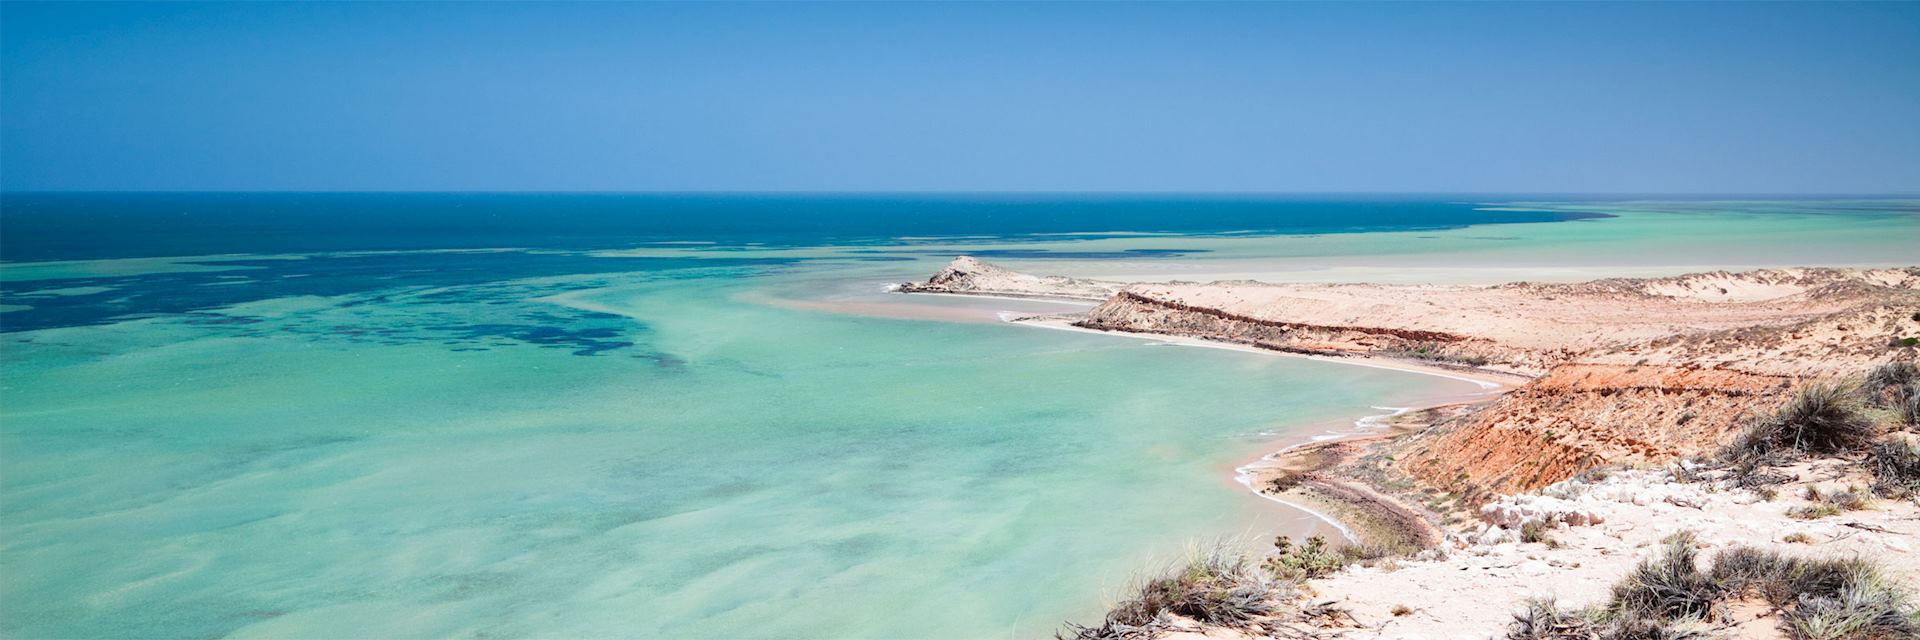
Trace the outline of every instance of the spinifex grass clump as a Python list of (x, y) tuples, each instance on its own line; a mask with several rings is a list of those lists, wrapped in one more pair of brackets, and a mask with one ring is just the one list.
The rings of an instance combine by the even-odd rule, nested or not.
[(1666, 622), (1643, 618), (1608, 615), (1603, 609), (1593, 608), (1568, 610), (1559, 608), (1552, 600), (1531, 600), (1524, 611), (1515, 615), (1507, 636), (1508, 640), (1693, 640), (1708, 637), (1701, 631), (1681, 628)]
[(1868, 374), (1863, 385), (1863, 390), (1868, 402), (1875, 406), (1891, 409), (1896, 420), (1906, 425), (1920, 425), (1920, 367), (1908, 362), (1891, 362), (1879, 366)]
[(1903, 397), (1913, 384), (1920, 381), (1920, 367), (1908, 362), (1890, 362), (1881, 365), (1869, 372), (1864, 381), (1864, 390), (1876, 404), (1888, 404), (1897, 397)]
[(1133, 595), (1113, 607), (1099, 626), (1089, 627), (1070, 623), (1055, 637), (1079, 640), (1142, 640), (1154, 637), (1167, 625), (1170, 616), (1182, 616), (1204, 623), (1232, 627), (1243, 627), (1253, 620), (1282, 612), (1282, 585), (1276, 582), (1253, 559), (1224, 542), (1193, 552), (1186, 561), (1171, 568), (1162, 575), (1141, 581), (1133, 589)]
[(1883, 576), (1873, 563), (1857, 558), (1797, 558), (1770, 551), (1737, 546), (1716, 556), (1712, 577), (1731, 596), (1754, 595), (1781, 609), (1782, 622), (1793, 637), (1803, 640), (1887, 640), (1920, 638), (1920, 610), (1915, 609), (1907, 593)]
[(1863, 450), (1871, 446), (1880, 434), (1879, 428), (1866, 414), (1857, 390), (1850, 386), (1828, 383), (1815, 383), (1804, 387), (1774, 414), (1760, 419), (1752, 425), (1723, 452), (1723, 457), (1735, 460), (1747, 460), (1816, 454), (1829, 455)]
[(1699, 570), (1696, 563), (1696, 538), (1688, 532), (1668, 537), (1658, 556), (1641, 561), (1622, 581), (1613, 586), (1610, 610), (1614, 617), (1647, 618), (1658, 620), (1703, 619), (1712, 616), (1721, 591), (1717, 583)]
[(1839, 514), (1848, 511), (1866, 510), (1872, 506), (1872, 500), (1868, 493), (1858, 487), (1851, 486), (1842, 491), (1829, 491), (1823, 492), (1812, 486), (1806, 488), (1806, 498), (1811, 504), (1789, 510), (1788, 515), (1802, 519), (1816, 519)]
[(1898, 498), (1913, 496), (1920, 492), (1920, 448), (1915, 442), (1901, 438), (1895, 438), (1876, 446), (1870, 456), (1870, 462), (1875, 478), (1873, 490), (1882, 496)]
[(1706, 637), (1699, 629), (1720, 619), (1723, 605), (1732, 600), (1758, 597), (1777, 608), (1780, 626), (1795, 640), (1887, 640), (1920, 638), (1920, 613), (1903, 590), (1884, 577), (1873, 563), (1857, 558), (1801, 558), (1749, 547), (1734, 547), (1717, 554), (1708, 573), (1697, 568), (1692, 535), (1670, 537), (1657, 557), (1644, 561), (1616, 585), (1607, 605), (1578, 610), (1560, 610), (1550, 601), (1532, 601), (1509, 628), (1508, 640), (1671, 640)]

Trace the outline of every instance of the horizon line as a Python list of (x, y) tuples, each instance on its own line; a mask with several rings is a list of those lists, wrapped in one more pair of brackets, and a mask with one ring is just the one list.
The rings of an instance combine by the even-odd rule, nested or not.
[(13, 189), (0, 188), (0, 195), (55, 194), (187, 194), (228, 195), (279, 194), (302, 195), (449, 195), (462, 194), (485, 195), (681, 195), (800, 196), (922, 195), (1113, 195), (1158, 196), (1490, 196), (1615, 197), (1664, 197), (1893, 198), (1920, 197), (1920, 191), (1862, 192), (1747, 192), (1725, 191), (1320, 191), (1244, 190), (970, 190), (935, 189), (838, 190), (722, 189), (601, 190), (534, 189), (524, 190), (484, 189)]

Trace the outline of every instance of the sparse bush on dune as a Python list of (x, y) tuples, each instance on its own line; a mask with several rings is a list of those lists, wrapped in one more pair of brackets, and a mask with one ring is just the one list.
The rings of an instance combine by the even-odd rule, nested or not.
[(1891, 362), (1878, 366), (1866, 376), (1863, 386), (1863, 392), (1869, 404), (1893, 410), (1895, 419), (1902, 424), (1912, 426), (1920, 423), (1920, 367), (1908, 362)]
[(1397, 348), (1381, 349), (1374, 352), (1384, 356), (1437, 362), (1461, 364), (1471, 366), (1482, 366), (1489, 363), (1489, 359), (1483, 356), (1453, 352), (1445, 343), (1431, 342), (1413, 342)]
[(1143, 640), (1157, 636), (1173, 616), (1183, 616), (1203, 623), (1231, 627), (1243, 627), (1253, 620), (1281, 612), (1284, 584), (1276, 582), (1255, 560), (1227, 543), (1222, 542), (1194, 551), (1186, 561), (1171, 568), (1162, 575), (1143, 580), (1132, 588), (1132, 595), (1113, 607), (1099, 626), (1090, 627), (1069, 623), (1055, 637), (1079, 640)]
[(1856, 486), (1850, 486), (1844, 490), (1822, 492), (1816, 486), (1808, 485), (1805, 497), (1811, 504), (1795, 507), (1786, 512), (1789, 516), (1801, 519), (1815, 519), (1837, 515), (1849, 511), (1865, 510), (1872, 506), (1872, 498), (1867, 492)]
[(1908, 362), (1889, 362), (1878, 366), (1869, 372), (1865, 380), (1866, 390), (1871, 393), (1877, 393), (1885, 391), (1898, 389), (1914, 383), (1920, 380), (1920, 367)]
[(1365, 564), (1380, 560), (1408, 557), (1417, 551), (1405, 545), (1378, 543), (1361, 543), (1347, 545), (1340, 547), (1340, 552), (1347, 564)]
[(1920, 491), (1920, 447), (1912, 441), (1900, 437), (1878, 444), (1871, 453), (1869, 460), (1875, 479), (1873, 490), (1881, 496), (1900, 498), (1912, 496)]
[(1706, 637), (1702, 631), (1681, 628), (1670, 623), (1645, 618), (1612, 616), (1597, 608), (1569, 610), (1560, 608), (1552, 600), (1531, 600), (1521, 613), (1515, 615), (1507, 636), (1507, 640), (1692, 640)]
[(1801, 558), (1774, 551), (1742, 546), (1728, 549), (1716, 554), (1710, 576), (1729, 597), (1757, 596), (1773, 604), (1781, 606), (1791, 604), (1803, 595), (1828, 596), (1835, 594), (1846, 585), (1872, 575), (1876, 571), (1871, 563), (1857, 558)]
[(1720, 620), (1725, 602), (1757, 597), (1778, 609), (1780, 627), (1796, 640), (1888, 640), (1920, 638), (1920, 614), (1905, 591), (1882, 575), (1876, 564), (1859, 558), (1803, 558), (1751, 547), (1732, 547), (1715, 555), (1709, 572), (1698, 569), (1693, 536), (1684, 533), (1670, 538), (1657, 555), (1641, 563), (1614, 587), (1612, 599), (1604, 605), (1578, 610), (1561, 610), (1550, 601), (1531, 601), (1509, 627), (1508, 640), (1625, 640), (1703, 638), (1701, 629)]
[(1832, 596), (1804, 596), (1782, 616), (1795, 637), (1807, 640), (1909, 640), (1920, 636), (1920, 617), (1914, 614), (1904, 593), (1887, 583), (1883, 578), (1875, 577), (1870, 582), (1848, 585)]
[(1283, 536), (1275, 540), (1275, 553), (1265, 560), (1264, 567), (1279, 579), (1295, 581), (1323, 577), (1339, 570), (1349, 563), (1347, 555), (1340, 550), (1331, 547), (1323, 537), (1315, 535), (1302, 544), (1294, 544), (1290, 538)]
[(1296, 544), (1287, 536), (1276, 539), (1274, 552), (1262, 565), (1278, 579), (1294, 581), (1318, 578), (1330, 575), (1351, 564), (1365, 564), (1379, 560), (1404, 557), (1413, 554), (1415, 550), (1401, 545), (1369, 543), (1333, 547), (1321, 536), (1310, 537), (1305, 543)]
[(1551, 537), (1550, 530), (1555, 527), (1556, 523), (1540, 520), (1529, 520), (1521, 525), (1519, 540), (1525, 543), (1539, 543), (1544, 544), (1551, 548), (1559, 548), (1559, 543)]
[(1882, 575), (1874, 563), (1858, 558), (1796, 558), (1776, 552), (1738, 546), (1716, 555), (1712, 576), (1730, 596), (1756, 596), (1781, 609), (1781, 620), (1793, 637), (1803, 640), (1886, 640), (1920, 638), (1920, 610), (1915, 610), (1906, 593)]
[(1856, 387), (1832, 383), (1814, 383), (1801, 388), (1796, 395), (1772, 415), (1758, 419), (1721, 453), (1723, 458), (1738, 461), (1809, 455), (1829, 455), (1863, 450), (1872, 445), (1882, 432), (1865, 412)]
[(1696, 539), (1690, 532), (1668, 537), (1658, 555), (1642, 561), (1621, 581), (1614, 586), (1609, 608), (1612, 615), (1620, 617), (1634, 617), (1664, 620), (1708, 618), (1713, 612), (1721, 591), (1716, 582), (1700, 571), (1696, 563)]
[[(1391, 544), (1330, 545), (1325, 538), (1317, 535), (1298, 545), (1284, 535), (1276, 539), (1274, 552), (1261, 560), (1238, 550), (1238, 546), (1223, 541), (1194, 551), (1187, 560), (1156, 577), (1142, 580), (1130, 588), (1130, 596), (1112, 607), (1097, 627), (1067, 623), (1055, 638), (1078, 640), (1144, 640), (1156, 637), (1170, 625), (1172, 616), (1186, 617), (1206, 624), (1239, 628), (1259, 619), (1291, 611), (1310, 617), (1315, 611), (1290, 609), (1284, 602), (1298, 581), (1327, 576), (1348, 565), (1406, 556), (1414, 550)], [(1331, 614), (1338, 610), (1328, 609), (1320, 613)]]

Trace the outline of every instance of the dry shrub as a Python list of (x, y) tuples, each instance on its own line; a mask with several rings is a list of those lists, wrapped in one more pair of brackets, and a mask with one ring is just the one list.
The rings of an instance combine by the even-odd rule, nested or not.
[(1920, 447), (1913, 442), (1902, 438), (1896, 438), (1880, 444), (1873, 449), (1870, 456), (1870, 463), (1875, 479), (1872, 490), (1883, 496), (1899, 498), (1910, 496), (1920, 490)]
[(1829, 455), (1865, 450), (1880, 436), (1880, 429), (1866, 414), (1856, 389), (1845, 384), (1815, 383), (1803, 387), (1774, 414), (1757, 420), (1722, 452), (1722, 457), (1734, 461), (1769, 459), (1810, 455)]
[(1195, 551), (1186, 561), (1171, 568), (1159, 576), (1138, 582), (1132, 590), (1135, 594), (1112, 607), (1099, 626), (1091, 627), (1068, 623), (1056, 637), (1078, 640), (1144, 640), (1157, 636), (1174, 614), (1204, 623), (1229, 627), (1244, 627), (1253, 620), (1282, 612), (1281, 587), (1254, 560), (1224, 541)]
[(1697, 567), (1691, 534), (1671, 536), (1657, 557), (1644, 561), (1614, 588), (1614, 598), (1605, 606), (1563, 611), (1551, 601), (1531, 601), (1508, 629), (1507, 640), (1674, 640), (1707, 637), (1698, 627), (1728, 600), (1757, 596), (1780, 610), (1780, 625), (1796, 640), (1909, 640), (1920, 637), (1920, 612), (1903, 589), (1885, 577), (1874, 563), (1858, 558), (1805, 558), (1744, 546), (1729, 548), (1715, 555), (1710, 572), (1701, 572)]
[(1507, 635), (1507, 640), (1693, 640), (1707, 637), (1703, 632), (1685, 628), (1670, 622), (1638, 617), (1612, 615), (1602, 608), (1562, 610), (1552, 600), (1531, 600), (1522, 612), (1515, 615)]
[(1680, 533), (1666, 539), (1660, 552), (1654, 557), (1643, 560), (1613, 588), (1610, 611), (1614, 617), (1645, 618), (1657, 620), (1704, 619), (1713, 615), (1721, 590), (1718, 584), (1698, 568), (1696, 561), (1696, 540), (1692, 533)]

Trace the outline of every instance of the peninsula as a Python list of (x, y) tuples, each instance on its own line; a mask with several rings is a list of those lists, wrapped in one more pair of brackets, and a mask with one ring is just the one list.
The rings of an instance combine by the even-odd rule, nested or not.
[[(1632, 571), (1725, 572), (1757, 553), (1783, 564), (1847, 553), (1873, 559), (1871, 571), (1899, 600), (1920, 576), (1920, 559), (1910, 553), (1920, 514), (1909, 493), (1920, 484), (1920, 454), (1911, 435), (1920, 401), (1914, 364), (1920, 333), (1920, 268), (1857, 269), (1795, 268), (1552, 284), (1518, 282), (1492, 286), (1182, 282), (1129, 284), (1026, 274), (960, 256), (926, 282), (898, 285), (902, 292), (1102, 300), (1090, 312), (1016, 318), (1013, 322), (1231, 343), (1279, 353), (1391, 363), (1513, 382), (1512, 390), (1480, 403), (1426, 408), (1395, 417), (1381, 434), (1290, 448), (1251, 466), (1258, 490), (1342, 520), (1357, 539), (1341, 547), (1319, 541), (1281, 541), (1263, 558), (1197, 558), (1212, 582), (1267, 585), (1271, 602), (1236, 613), (1180, 601), (1184, 591), (1151, 581), (1098, 625), (1070, 626), (1068, 636), (1144, 638), (1193, 633), (1213, 637), (1488, 637), (1683, 637), (1632, 635), (1634, 626), (1742, 637), (1823, 637), (1794, 630), (1827, 622), (1820, 598), (1842, 598), (1837, 591), (1734, 590), (1721, 576), (1685, 616), (1619, 602), (1635, 585)], [(1908, 630), (1920, 628), (1905, 600), (1888, 614)], [(1532, 600), (1549, 580), (1565, 603)], [(1694, 549), (1719, 549), (1714, 563), (1695, 563)]]

